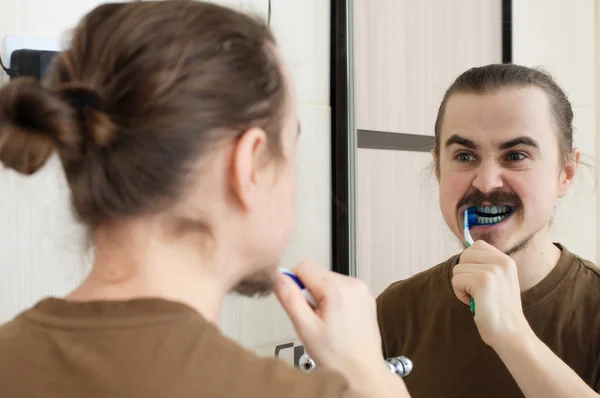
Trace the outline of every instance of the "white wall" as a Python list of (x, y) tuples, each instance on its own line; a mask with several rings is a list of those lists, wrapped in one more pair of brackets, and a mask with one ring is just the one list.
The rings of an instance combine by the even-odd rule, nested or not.
[[(85, 247), (81, 228), (73, 223), (68, 210), (66, 185), (57, 161), (53, 159), (43, 171), (28, 179), (0, 167), (0, 322), (5, 321), (43, 297), (49, 295), (61, 295), (73, 288), (86, 272)], [(330, 209), (330, 117), (329, 94), (329, 2), (324, 0), (272, 0), (271, 25), (296, 81), (299, 100), (299, 113), (303, 127), (303, 132), (298, 149), (298, 162), (301, 167), (299, 194), (299, 223), (294, 240), (284, 259), (284, 265), (291, 266), (305, 257), (313, 258), (326, 267), (330, 267), (331, 246)], [(0, 7), (0, 37), (16, 34), (60, 38), (64, 32), (73, 27), (81, 16), (100, 2), (91, 0), (2, 0)], [(232, 297), (227, 300), (221, 323), (223, 332), (251, 348), (267, 346), (296, 338), (292, 326), (274, 299), (256, 301)], [(213, 1), (239, 10), (263, 16), (267, 14), (267, 0)]]
[[(574, 109), (575, 143), (582, 151), (584, 155), (583, 160), (593, 165), (597, 170), (598, 138), (597, 109), (598, 101), (597, 72), (599, 67), (597, 55), (597, 5), (595, 0), (513, 0), (513, 63), (531, 66), (542, 66), (551, 73), (568, 95)], [(558, 206), (553, 233), (555, 240), (565, 244), (570, 250), (597, 263), (600, 258), (598, 254), (598, 219), (596, 185), (593, 173), (582, 167), (579, 176), (579, 181), (574, 190)]]

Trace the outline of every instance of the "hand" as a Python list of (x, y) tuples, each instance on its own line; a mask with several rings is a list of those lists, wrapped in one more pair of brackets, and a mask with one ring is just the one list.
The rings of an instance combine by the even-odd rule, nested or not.
[(475, 302), (475, 314), (474, 319), (483, 341), (494, 348), (511, 341), (515, 337), (531, 330), (523, 314), (521, 300), (521, 296), (516, 265), (510, 257), (484, 241), (477, 241), (461, 254), (459, 264), (454, 267), (452, 283), (456, 296), (463, 302), (469, 306), (471, 296)]
[(314, 311), (307, 303), (300, 290), (290, 278), (280, 275), (275, 290), (278, 299), (290, 317), (309, 354), (318, 364), (335, 370), (343, 374), (351, 383), (376, 372), (388, 372), (381, 351), (381, 339), (377, 322), (376, 303), (365, 284), (359, 280), (328, 271), (312, 262), (304, 262), (292, 270), (317, 300), (318, 306)]

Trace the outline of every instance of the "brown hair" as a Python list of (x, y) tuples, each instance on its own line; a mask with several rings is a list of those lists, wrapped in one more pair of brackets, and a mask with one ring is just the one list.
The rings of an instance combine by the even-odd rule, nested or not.
[(251, 127), (261, 127), (267, 132), (271, 155), (281, 155), (280, 135), (286, 94), (273, 36), (264, 24), (248, 16), (217, 5), (194, 1), (173, 0), (169, 1), (122, 3), (101, 5), (89, 13), (74, 31), (70, 48), (58, 55), (45, 82), (18, 78), (0, 90), (0, 161), (6, 166), (24, 174), (37, 172), (56, 148), (71, 189), (72, 204), (79, 219), (93, 229), (100, 222), (117, 220), (163, 209), (174, 202), (181, 194), (192, 165), (218, 143), (235, 138)]
[(439, 108), (435, 124), (435, 150), (439, 159), (440, 138), (443, 119), (447, 102), (454, 93), (469, 93), (482, 94), (491, 93), (508, 88), (521, 88), (529, 86), (534, 86), (543, 90), (548, 96), (557, 131), (560, 152), (563, 162), (568, 161), (573, 149), (573, 111), (570, 103), (565, 93), (549, 74), (539, 69), (511, 64), (493, 64), (485, 66), (472, 68), (461, 74), (446, 91)]

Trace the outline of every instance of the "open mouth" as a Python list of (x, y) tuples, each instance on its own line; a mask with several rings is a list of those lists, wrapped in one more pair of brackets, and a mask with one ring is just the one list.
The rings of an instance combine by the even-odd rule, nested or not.
[(508, 218), (517, 208), (513, 206), (503, 205), (490, 205), (488, 206), (476, 206), (477, 225), (493, 225), (501, 222)]

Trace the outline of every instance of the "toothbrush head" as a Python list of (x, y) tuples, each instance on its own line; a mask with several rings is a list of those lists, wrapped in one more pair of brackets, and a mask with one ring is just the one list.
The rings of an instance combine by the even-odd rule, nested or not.
[(468, 248), (475, 243), (470, 233), (469, 228), (474, 225), (477, 225), (477, 219), (475, 209), (471, 208), (464, 211), (464, 237)]
[(465, 228), (470, 228), (470, 227), (478, 225), (477, 219), (476, 208), (472, 207), (465, 210), (464, 222)]

